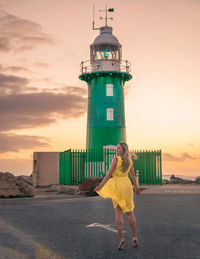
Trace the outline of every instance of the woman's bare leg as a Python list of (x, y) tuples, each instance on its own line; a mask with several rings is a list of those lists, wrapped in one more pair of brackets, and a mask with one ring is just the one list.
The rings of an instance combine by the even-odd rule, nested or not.
[(118, 248), (121, 249), (123, 249), (124, 242), (123, 227), (123, 216), (121, 208), (118, 205), (116, 209), (115, 208), (116, 218), (116, 223), (117, 227), (120, 240), (120, 243)]
[(135, 216), (133, 212), (127, 212), (128, 219), (131, 229), (133, 233), (133, 239), (137, 239), (136, 228), (136, 221)]

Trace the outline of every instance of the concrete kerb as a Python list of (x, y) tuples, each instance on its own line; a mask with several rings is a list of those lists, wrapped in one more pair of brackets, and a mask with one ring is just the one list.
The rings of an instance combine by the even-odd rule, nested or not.
[[(183, 184), (167, 184), (163, 185), (156, 185), (140, 186), (141, 190), (141, 194), (161, 194), (190, 193), (200, 193), (200, 185), (188, 184), (189, 185)], [(84, 192), (79, 192), (78, 189), (78, 185), (74, 185), (76, 186), (65, 186), (65, 190), (69, 190), (73, 189), (74, 191), (72, 195), (63, 192), (59, 192), (51, 191), (47, 188), (46, 189), (40, 188), (37, 189), (36, 196), (32, 198), (36, 200), (39, 199), (48, 199), (46, 200), (53, 199), (58, 199), (79, 198), (88, 198), (85, 194)]]
[[(89, 197), (84, 195), (84, 193), (79, 193), (78, 195), (78, 185), (76, 186), (66, 186), (65, 188), (73, 189), (75, 193), (71, 194), (67, 194), (63, 192), (60, 193), (55, 191), (51, 191), (50, 192), (49, 187), (42, 187), (36, 188), (36, 194), (34, 197), (14, 198), (5, 198), (1, 199), (1, 201), (6, 200), (24, 200), (29, 201), (56, 200), (67, 199), (82, 198), (86, 199), (88, 198), (99, 197), (97, 196), (93, 196)], [(167, 185), (145, 186), (140, 186), (141, 190), (141, 194), (174, 194), (199, 193), (200, 195), (200, 185), (192, 185), (172, 184), (165, 184)]]
[(78, 186), (70, 186), (64, 185), (66, 186), (60, 185), (51, 185), (53, 186), (43, 187), (37, 187), (36, 190), (36, 195), (31, 199), (38, 200), (44, 199), (47, 200), (58, 199), (77, 198), (81, 196), (81, 197), (84, 195), (78, 195)]
[(140, 186), (141, 189), (143, 194), (153, 193), (157, 194), (178, 193), (200, 193), (200, 185), (190, 184), (165, 184), (165, 185), (147, 186)]

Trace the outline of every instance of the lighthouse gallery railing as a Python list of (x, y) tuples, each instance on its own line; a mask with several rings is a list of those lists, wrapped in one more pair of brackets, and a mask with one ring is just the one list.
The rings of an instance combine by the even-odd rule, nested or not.
[[(81, 74), (87, 73), (96, 72), (98, 71), (92, 71), (92, 66), (91, 68), (90, 60), (86, 60), (88, 61), (82, 61), (80, 65), (82, 67), (80, 68)], [(120, 71), (117, 72), (121, 72), (130, 73), (131, 71), (131, 64), (130, 62), (126, 60), (122, 60), (120, 64)]]

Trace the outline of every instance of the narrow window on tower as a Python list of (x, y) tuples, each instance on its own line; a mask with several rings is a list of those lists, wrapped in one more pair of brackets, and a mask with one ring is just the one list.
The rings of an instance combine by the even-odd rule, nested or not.
[(106, 84), (106, 96), (113, 96), (113, 85), (111, 84)]
[(112, 108), (108, 108), (107, 111), (107, 120), (112, 121), (113, 119), (113, 113), (114, 109)]

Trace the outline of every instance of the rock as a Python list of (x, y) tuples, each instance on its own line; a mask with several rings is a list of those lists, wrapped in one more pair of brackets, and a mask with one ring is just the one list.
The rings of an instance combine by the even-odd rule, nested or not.
[(195, 184), (200, 184), (200, 176), (196, 177), (195, 182), (194, 180)]
[(60, 192), (60, 185), (52, 185), (50, 186), (48, 191), (53, 192)]
[(15, 177), (12, 173), (6, 172), (0, 172), (0, 178), (1, 180), (5, 180), (6, 179), (7, 180), (9, 178), (15, 178)]
[(184, 179), (177, 177), (176, 178), (173, 174), (170, 178), (170, 183), (173, 184), (181, 184), (184, 180)]
[(18, 176), (17, 179), (18, 180), (22, 180), (27, 183), (31, 185), (33, 185), (33, 181), (32, 177), (28, 176), (20, 175), (22, 176)]
[(163, 179), (162, 182), (162, 184), (169, 184), (171, 182), (169, 180), (165, 179)]
[(77, 192), (78, 191), (78, 187), (74, 186), (62, 185), (52, 185), (49, 187), (49, 191), (53, 192), (64, 193), (68, 195), (75, 195)]
[(187, 180), (183, 179), (182, 184), (194, 184), (194, 181), (190, 180)]
[(95, 187), (101, 182), (101, 178), (99, 177), (90, 177), (92, 178), (87, 178), (80, 183), (78, 187), (79, 187), (79, 191), (92, 192)]
[(76, 195), (80, 195), (87, 196), (87, 192), (85, 191), (78, 191), (77, 190)]
[(170, 184), (194, 184), (195, 182), (191, 180), (184, 179), (179, 177), (175, 177), (173, 174), (170, 178)]
[[(0, 197), (8, 198), (9, 197), (30, 197), (35, 196), (35, 189), (30, 183), (31, 181), (27, 175), (27, 177), (23, 176), (16, 177), (12, 174), (8, 172), (0, 172)], [(25, 179), (26, 177), (26, 181)]]
[(22, 179), (18, 180), (17, 180), (16, 184), (18, 185), (20, 190), (22, 194), (22, 197), (31, 197), (35, 196), (35, 188), (31, 185)]

